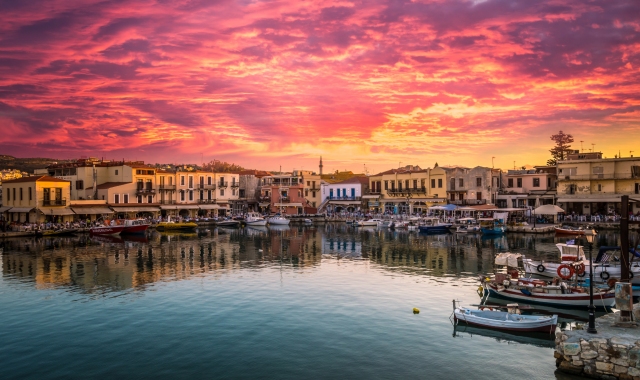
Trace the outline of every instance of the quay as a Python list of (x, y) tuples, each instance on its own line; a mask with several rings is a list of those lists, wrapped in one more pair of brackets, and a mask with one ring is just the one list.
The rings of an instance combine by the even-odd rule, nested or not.
[[(618, 311), (596, 319), (597, 334), (592, 334), (584, 330), (561, 331), (556, 333), (556, 346), (554, 354), (558, 371), (591, 378), (606, 379), (640, 380), (640, 327), (621, 327), (617, 326)], [(636, 304), (633, 308), (633, 319), (637, 321), (640, 316), (640, 305)]]

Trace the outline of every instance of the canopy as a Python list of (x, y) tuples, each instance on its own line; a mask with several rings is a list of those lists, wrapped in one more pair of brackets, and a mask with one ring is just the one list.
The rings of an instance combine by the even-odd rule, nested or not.
[(428, 209), (433, 210), (439, 210), (452, 211), (457, 209), (458, 208), (456, 205), (452, 204), (446, 204), (448, 205), (437, 206), (433, 206)]
[(199, 208), (202, 210), (207, 210), (218, 209), (222, 208), (219, 205), (215, 204), (202, 204), (204, 205), (199, 205)]
[(112, 214), (114, 211), (107, 207), (72, 207), (72, 209), (76, 214), (83, 215), (95, 215), (108, 214)]
[(27, 213), (31, 212), (32, 209), (33, 211), (33, 207), (12, 207), (9, 211), (9, 212), (14, 213)]
[(517, 267), (518, 265), (518, 261), (516, 260), (522, 256), (521, 254), (505, 252), (506, 253), (501, 253), (496, 256), (495, 263), (497, 265), (506, 265), (512, 267)]
[(160, 210), (156, 207), (115, 207), (113, 208), (115, 212), (156, 212)]
[(564, 213), (565, 211), (561, 208), (555, 205), (544, 205), (534, 209), (534, 213), (540, 215), (556, 215), (559, 213)]
[(182, 205), (177, 205), (177, 209), (185, 209), (189, 210), (192, 209), (199, 209), (198, 205), (190, 205), (180, 204)]
[(68, 208), (42, 208), (38, 210), (45, 215), (54, 215), (58, 216), (67, 215), (74, 215), (74, 211), (72, 209)]
[(177, 208), (177, 206), (175, 205), (160, 205), (160, 209), (163, 210), (176, 210)]
[(3, 213), (12, 208), (11, 206), (2, 206), (4, 207), (0, 207), (0, 213)]
[(302, 207), (302, 204), (300, 203), (275, 203), (274, 206), (277, 207)]

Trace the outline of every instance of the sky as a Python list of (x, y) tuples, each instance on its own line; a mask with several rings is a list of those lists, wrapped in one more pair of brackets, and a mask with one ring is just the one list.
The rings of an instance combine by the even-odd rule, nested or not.
[(640, 2), (635, 0), (517, 1), (489, 0), (416, 1), (407, 0), (369, 1), (95, 0), (0, 0), (0, 154), (28, 157), (75, 158), (86, 156), (180, 164), (208, 162), (215, 159), (264, 170), (318, 170), (318, 157), (323, 156), (324, 171), (345, 170), (373, 173), (408, 164), (428, 167), (436, 165), (491, 166), (507, 169), (529, 165), (544, 165), (550, 156), (551, 135), (561, 130), (574, 136), (574, 149), (602, 151), (606, 157), (640, 155)]

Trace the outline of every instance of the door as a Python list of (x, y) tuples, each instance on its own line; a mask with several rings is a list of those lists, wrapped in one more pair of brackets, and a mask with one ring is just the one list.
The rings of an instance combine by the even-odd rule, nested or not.
[(332, 199), (333, 197), (333, 189), (330, 189), (330, 191), (329, 198)]
[(353, 188), (351, 188), (351, 196), (354, 200), (355, 198), (355, 189)]

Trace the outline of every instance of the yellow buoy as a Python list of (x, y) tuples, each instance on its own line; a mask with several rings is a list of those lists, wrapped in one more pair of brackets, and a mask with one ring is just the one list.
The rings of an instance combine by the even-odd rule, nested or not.
[(413, 308), (413, 313), (415, 314), (419, 314), (420, 312), (421, 311), (417, 308)]

